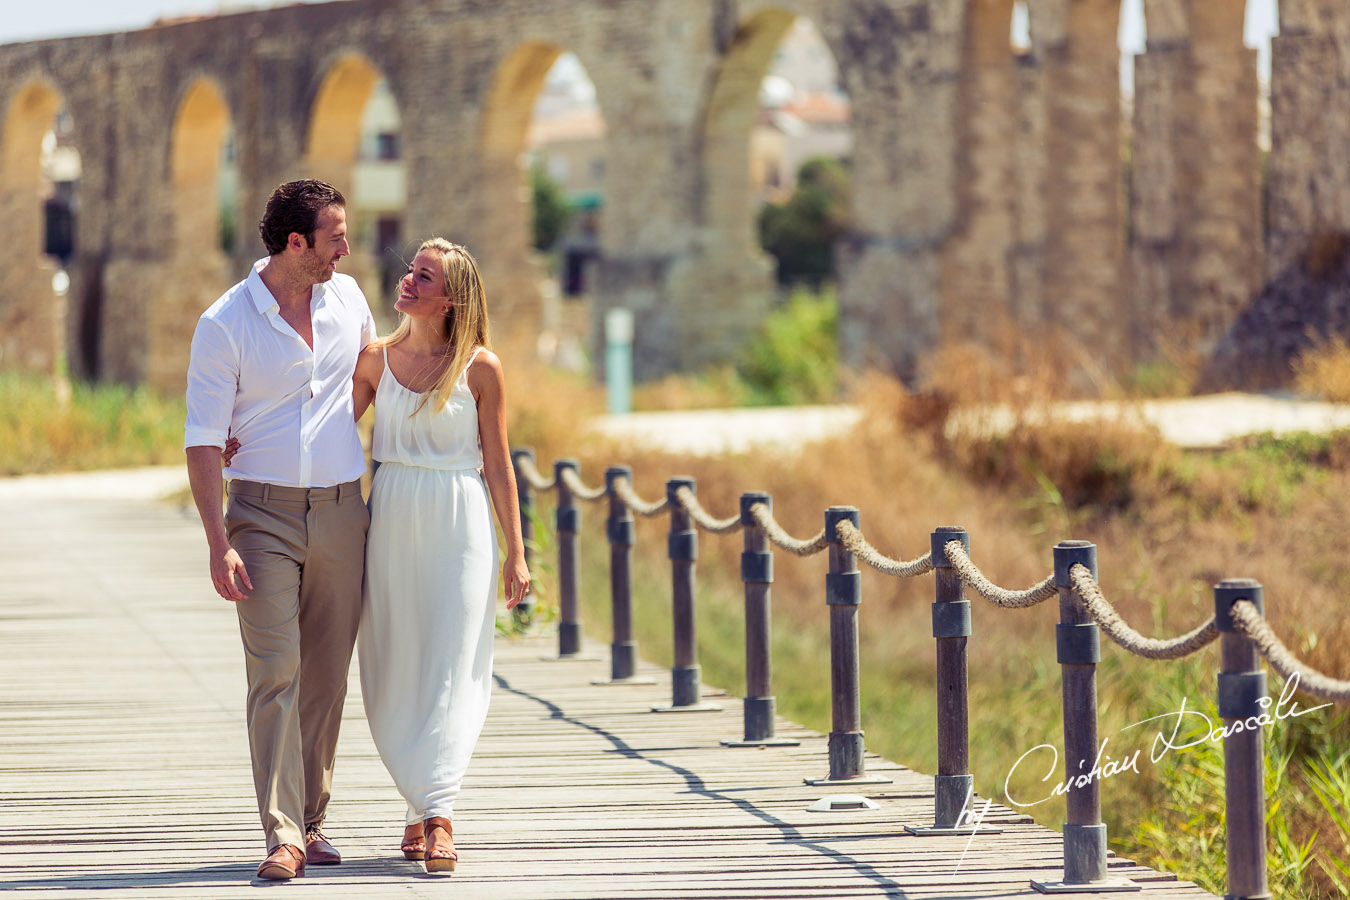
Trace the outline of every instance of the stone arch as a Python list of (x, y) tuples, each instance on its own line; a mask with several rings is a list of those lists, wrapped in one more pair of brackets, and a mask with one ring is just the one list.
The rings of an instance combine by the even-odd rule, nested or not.
[[(799, 21), (806, 19), (822, 30), (821, 37), (837, 66), (841, 59), (839, 45), (812, 11), (772, 3), (753, 10), (729, 29), (696, 121), (697, 180), (695, 214), (697, 251), (691, 262), (672, 273), (673, 292), (685, 299), (675, 326), (675, 343), (682, 347), (680, 365), (686, 369), (734, 358), (772, 303), (775, 293), (774, 259), (761, 248), (757, 229), (759, 194), (756, 183), (762, 176), (763, 148), (755, 145), (762, 86), (777, 52)], [(801, 159), (786, 151), (779, 162), (781, 183), (791, 183)], [(842, 84), (845, 72), (837, 72)]]
[(303, 168), (308, 176), (328, 181), (341, 189), (351, 181), (351, 171), (359, 153), (361, 119), (381, 74), (366, 55), (353, 51), (347, 51), (338, 56), (327, 68), (317, 89), (310, 113), (306, 135)]
[(700, 132), (702, 158), (698, 213), (701, 227), (738, 252), (747, 254), (759, 248), (754, 232), (749, 162), (751, 130), (758, 112), (760, 85), (769, 69), (774, 54), (798, 16), (785, 8), (771, 7), (759, 11), (739, 26), (724, 52), (703, 111)]
[[(541, 261), (532, 248), (530, 193), (521, 162), (536, 102), (552, 67), (569, 48), (548, 40), (534, 39), (515, 45), (499, 62), (487, 93), (477, 137), (481, 178), (479, 220), (474, 229), (479, 246), (474, 249), (484, 267), (484, 277), (493, 284), (493, 317), (511, 337), (534, 339), (544, 325), (543, 298), (539, 289), (545, 273)], [(603, 114), (604, 97), (596, 97)], [(603, 256), (603, 233), (600, 252)]]
[(52, 279), (59, 266), (44, 253), (45, 219), (40, 197), (42, 144), (63, 104), (63, 93), (48, 79), (39, 75), (19, 84), (10, 95), (0, 122), (0, 214), (5, 222), (5, 240), (0, 243), (0, 270), (6, 273), (0, 281), (0, 367), (33, 371), (55, 371), (64, 341), (64, 304), (53, 288)]
[(385, 286), (379, 283), (380, 268), (369, 237), (373, 224), (363, 212), (355, 191), (355, 169), (360, 155), (363, 118), (382, 74), (369, 57), (359, 51), (347, 50), (339, 54), (324, 68), (311, 105), (301, 168), (305, 176), (327, 181), (343, 192), (347, 200), (347, 220), (350, 255), (341, 268), (361, 284), (373, 306), (379, 311)]
[(190, 80), (180, 97), (169, 135), (168, 170), (170, 230), (169, 251), (158, 277), (145, 286), (143, 333), (145, 350), (139, 377), (151, 386), (165, 392), (178, 392), (184, 387), (192, 333), (199, 315), (233, 279), (229, 260), (220, 245), (221, 183), (222, 156), (232, 117), (220, 83), (208, 76), (200, 75)]
[(206, 238), (218, 234), (220, 208), (219, 179), (222, 152), (231, 117), (221, 88), (212, 78), (198, 77), (191, 82), (180, 102), (172, 130), (170, 157), (170, 182), (172, 186), (175, 247), (203, 249), (216, 246)]

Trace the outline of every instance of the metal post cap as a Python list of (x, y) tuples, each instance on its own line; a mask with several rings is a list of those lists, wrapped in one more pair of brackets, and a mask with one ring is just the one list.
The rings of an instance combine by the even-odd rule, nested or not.
[(766, 492), (744, 492), (740, 498), (740, 523), (745, 526), (753, 526), (757, 524), (750, 511), (753, 506), (762, 503), (772, 511), (772, 497)]
[(625, 478), (631, 482), (632, 478), (632, 472), (631, 467), (624, 465), (614, 465), (606, 468), (604, 477), (606, 490), (608, 492), (613, 492), (613, 482), (619, 478)]
[(936, 568), (951, 568), (951, 563), (945, 552), (945, 545), (952, 541), (959, 541), (968, 555), (970, 550), (970, 540), (968, 532), (964, 528), (957, 526), (940, 526), (934, 530), (931, 536), (930, 554), (932, 565)]
[(1088, 541), (1074, 540), (1062, 541), (1054, 547), (1054, 571), (1056, 587), (1072, 587), (1068, 572), (1076, 564), (1083, 564), (1096, 579), (1098, 574), (1096, 545)]
[(696, 483), (694, 478), (689, 476), (677, 476), (667, 480), (666, 485), (666, 495), (668, 503), (673, 507), (680, 505), (676, 494), (681, 487), (687, 487), (691, 492), (696, 494)]
[(860, 513), (856, 507), (837, 506), (828, 508), (825, 514), (825, 532), (827, 541), (838, 543), (838, 538), (836, 529), (839, 522), (845, 520), (850, 521), (856, 529), (860, 523)]
[(1260, 613), (1264, 614), (1263, 586), (1258, 580), (1247, 578), (1224, 579), (1214, 587), (1215, 609), (1215, 625), (1222, 632), (1230, 632), (1236, 629), (1231, 613), (1233, 604), (1240, 600), (1246, 600), (1252, 603)]

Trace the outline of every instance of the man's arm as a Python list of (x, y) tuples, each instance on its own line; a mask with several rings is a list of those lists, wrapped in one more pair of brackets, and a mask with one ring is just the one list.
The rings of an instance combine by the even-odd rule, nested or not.
[(238, 369), (234, 347), (227, 333), (215, 323), (202, 319), (198, 324), (193, 339), (188, 374), (185, 451), (190, 485), (207, 537), (211, 578), (217, 593), (233, 602), (246, 597), (235, 582), (235, 573), (248, 590), (253, 589), (241, 559), (229, 544), (223, 514), (222, 496), (221, 449), (227, 438), (231, 412), (237, 388)]
[(236, 574), (245, 589), (252, 591), (252, 586), (245, 567), (238, 553), (230, 546), (224, 521), (222, 500), (223, 490), (219, 448), (214, 446), (195, 446), (186, 448), (188, 474), (191, 491), (206, 533), (212, 582), (217, 592), (226, 599), (237, 602), (247, 597), (235, 579)]

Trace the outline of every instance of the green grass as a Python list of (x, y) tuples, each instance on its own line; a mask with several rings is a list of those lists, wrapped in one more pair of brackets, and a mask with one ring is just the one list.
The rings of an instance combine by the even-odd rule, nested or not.
[(78, 382), (63, 388), (50, 378), (0, 372), (0, 476), (181, 462), (185, 406), (182, 398), (166, 399), (144, 389), (132, 389), (118, 385), (88, 385)]

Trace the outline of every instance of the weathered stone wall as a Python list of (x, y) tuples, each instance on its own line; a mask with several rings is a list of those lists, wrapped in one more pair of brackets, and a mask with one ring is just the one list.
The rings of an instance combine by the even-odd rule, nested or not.
[[(406, 232), (410, 238), (438, 234), (468, 244), (483, 264), (497, 336), (532, 338), (539, 328), (539, 266), (528, 242), (529, 208), (518, 161), (533, 102), (551, 63), (565, 50), (576, 52), (594, 83), (607, 127), (606, 203), (593, 316), (620, 305), (636, 313), (639, 378), (732, 358), (773, 300), (771, 267), (755, 240), (747, 145), (759, 84), (778, 41), (797, 15), (812, 18), (833, 51), (854, 112), (852, 231), (839, 246), (842, 358), (914, 376), (924, 354), (943, 339), (986, 336), (1003, 322), (1065, 329), (1103, 360), (1124, 366), (1162, 331), (1212, 343), (1264, 283), (1322, 231), (1350, 227), (1350, 7), (1339, 0), (1285, 0), (1275, 49), (1268, 244), (1262, 242), (1253, 54), (1241, 45), (1241, 0), (1148, 0), (1149, 49), (1138, 61), (1132, 134), (1123, 133), (1117, 84), (1119, 0), (1030, 0), (1032, 51), (1015, 56), (1007, 37), (1014, 0), (674, 0), (547, 2), (543, 0), (351, 0), (236, 14), (125, 33), (0, 46), (0, 366), (47, 370), (63, 351), (77, 373), (181, 387), (188, 335), (200, 311), (263, 252), (254, 227), (268, 193), (281, 181), (313, 174), (349, 187), (359, 111), (377, 76), (386, 77), (400, 109), (408, 174)], [(51, 270), (40, 254), (35, 142), (62, 101), (71, 112), (83, 161), (77, 255), (65, 304), (51, 295)], [(228, 123), (236, 132), (240, 172), (238, 253), (228, 260), (215, 251), (212, 147)], [(357, 253), (343, 267), (370, 285), (379, 260)], [(1125, 203), (1127, 136), (1132, 183)]]

